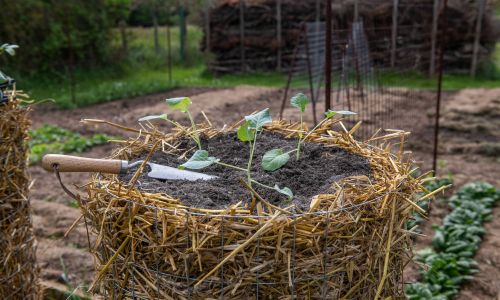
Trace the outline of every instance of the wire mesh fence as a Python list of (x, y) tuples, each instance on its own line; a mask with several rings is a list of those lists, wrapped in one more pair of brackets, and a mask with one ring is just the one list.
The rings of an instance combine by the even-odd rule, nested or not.
[[(391, 49), (391, 40), (384, 38), (373, 40), (369, 40), (363, 21), (355, 21), (349, 30), (334, 30), (332, 41), (332, 80), (331, 109), (336, 110), (346, 110), (357, 112), (356, 116), (350, 118), (351, 125), (358, 121), (363, 121), (363, 126), (356, 132), (356, 136), (362, 139), (369, 139), (379, 128), (392, 129), (412, 130), (415, 126), (428, 125), (431, 119), (419, 120), (421, 111), (412, 108), (415, 104), (424, 105), (427, 109), (435, 107), (437, 94), (437, 76), (426, 80), (431, 85), (427, 91), (406, 86), (407, 78), (418, 78), (418, 72), (429, 67), (429, 61), (415, 56), (402, 57), (404, 53), (415, 50), (413, 46), (400, 45), (397, 49)], [(317, 107), (318, 116), (325, 108), (324, 71), (325, 67), (324, 52), (325, 45), (324, 32), (324, 22), (318, 26), (313, 23), (307, 25), (296, 56), (296, 61), (291, 68), (284, 98), (282, 99), (284, 106), (292, 92), (302, 92), (310, 96)], [(400, 28), (398, 34), (406, 35), (408, 31)], [(369, 28), (373, 32), (382, 31), (387, 29)], [(391, 64), (391, 51), (396, 58)], [(319, 27), (319, 34), (315, 33), (313, 28)], [(422, 31), (421, 35), (428, 36), (428, 32)]]

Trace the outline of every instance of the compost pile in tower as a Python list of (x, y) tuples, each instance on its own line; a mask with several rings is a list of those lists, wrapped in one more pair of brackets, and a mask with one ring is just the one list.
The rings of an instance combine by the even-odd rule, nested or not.
[[(302, 26), (307, 22), (314, 22), (316, 17), (316, 0), (305, 0), (301, 1), (281, 0), (282, 38), (280, 44), (277, 35), (277, 0), (245, 0), (243, 12), (244, 20), (244, 28), (243, 41), (240, 29), (240, 2), (236, 0), (222, 0), (215, 3), (209, 13), (210, 21), (210, 39), (208, 47), (206, 37), (202, 40), (202, 50), (209, 50), (213, 59), (210, 64), (210, 68), (213, 72), (222, 73), (263, 70), (276, 70), (278, 49), (281, 48), (282, 57), (281, 62), (284, 68), (291, 67), (294, 49), (299, 42)], [(402, 69), (409, 68), (427, 70), (431, 59), (431, 38), (434, 0), (422, 0), (416, 1), (400, 0), (398, 11), (398, 27), (396, 61), (396, 67)], [(477, 1), (461, 0), (449, 0), (445, 18), (441, 19), (440, 28), (444, 28), (443, 38), (437, 37), (446, 43), (444, 60), (447, 68), (452, 69), (467, 70), (471, 64), (477, 16)], [(393, 9), (393, 0), (359, 0), (359, 18), (363, 21), (373, 61), (380, 66), (390, 66), (391, 36)], [(354, 0), (334, 1), (332, 9), (334, 32), (333, 42), (337, 51), (341, 51), (349, 37), (349, 33), (354, 15)], [(489, 6), (483, 16), (479, 52), (479, 63), (487, 62), (494, 49), (497, 35)], [(324, 1), (320, 1), (320, 20), (324, 21)]]

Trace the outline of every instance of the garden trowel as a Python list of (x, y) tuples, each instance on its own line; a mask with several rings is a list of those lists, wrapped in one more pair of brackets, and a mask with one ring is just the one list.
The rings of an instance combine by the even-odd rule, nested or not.
[[(113, 174), (125, 174), (131, 169), (143, 163), (142, 160), (136, 161), (132, 163), (123, 160), (103, 159), (96, 159), (73, 156), (54, 154), (46, 154), (42, 160), (42, 167), (48, 171), (54, 171), (54, 166), (57, 166), (57, 170), (60, 172), (97, 172)], [(162, 180), (187, 180), (191, 181), (202, 180), (208, 180), (217, 178), (218, 177), (205, 174), (184, 170), (180, 170), (176, 168), (148, 162), (147, 163), (151, 170), (148, 174), (149, 177)]]

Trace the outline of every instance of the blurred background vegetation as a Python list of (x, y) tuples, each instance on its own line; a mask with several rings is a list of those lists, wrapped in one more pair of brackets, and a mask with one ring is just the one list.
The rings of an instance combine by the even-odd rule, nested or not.
[[(69, 1), (47, 0), (34, 0), (12, 1), (1, 0), (2, 13), (9, 19), (0, 23), (0, 42), (20, 45), (15, 58), (0, 57), (0, 64), (4, 72), (17, 80), (19, 89), (26, 91), (36, 100), (54, 99), (60, 107), (70, 108), (93, 104), (119, 98), (130, 97), (157, 92), (180, 86), (200, 86), (225, 87), (241, 84), (253, 84), (269, 86), (283, 86), (287, 75), (276, 73), (228, 75), (214, 78), (206, 69), (207, 56), (198, 49), (203, 35), (201, 27), (205, 0), (180, 1), (142, 0), (75, 0)], [(497, 46), (495, 62), (474, 80), (466, 75), (445, 75), (444, 89), (456, 89), (466, 87), (491, 87), (500, 86), (500, 47)], [(399, 80), (400, 85), (415, 87), (432, 87), (434, 81), (416, 74)], [(167, 38), (170, 32), (172, 74), (168, 75), (169, 55), (167, 48)], [(496, 13), (500, 14), (500, 6), (497, 2)]]

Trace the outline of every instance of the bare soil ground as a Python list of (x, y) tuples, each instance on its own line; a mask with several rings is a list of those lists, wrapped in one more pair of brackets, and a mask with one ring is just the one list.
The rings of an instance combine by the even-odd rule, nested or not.
[[(39, 106), (33, 114), (34, 128), (46, 122), (86, 134), (101, 132), (116, 135), (124, 134), (110, 127), (98, 127), (84, 126), (77, 121), (83, 118), (97, 118), (136, 127), (138, 118), (151, 114), (168, 113), (164, 100), (171, 97), (190, 96), (194, 102), (193, 113), (197, 120), (202, 120), (201, 107), (214, 125), (221, 126), (237, 121), (245, 115), (266, 107), (271, 109), (273, 117), (277, 117), (283, 94), (279, 89), (240, 86), (232, 89), (179, 89), (164, 93), (122, 100), (74, 110), (60, 110), (52, 106)], [(439, 155), (440, 162), (439, 175), (453, 174), (456, 187), (468, 182), (481, 179), (500, 187), (500, 89), (468, 89), (458, 92), (445, 94), (443, 99)], [(79, 216), (78, 209), (69, 207), (70, 199), (63, 192), (54, 175), (48, 174), (38, 166), (31, 166), (33, 180), (32, 197), (35, 230), (39, 242), (38, 257), (42, 270), (43, 279), (62, 282), (63, 268), (69, 276), (71, 286), (88, 285), (93, 277), (93, 257), (85, 251), (88, 242), (85, 227), (82, 222), (64, 239), (63, 234)], [(476, 257), (481, 271), (462, 289), (459, 299), (498, 299), (500, 288), (500, 252), (496, 250), (500, 245), (500, 208), (495, 208), (493, 221), (486, 224), (487, 233)], [(400, 104), (406, 110), (392, 122), (400, 128), (413, 129), (408, 145), (424, 169), (431, 169), (433, 129), (431, 121), (433, 114), (433, 93), (424, 91), (419, 93), (418, 101), (405, 101), (404, 92)], [(421, 228), (426, 236), (418, 238), (416, 248), (420, 249), (429, 245), (433, 232), (430, 225), (439, 224), (448, 211), (446, 204), (442, 201), (435, 201), (429, 216), (429, 221)], [(114, 145), (104, 145), (93, 149), (83, 155), (91, 157), (107, 157)], [(89, 174), (64, 174), (63, 181), (71, 188), (71, 183), (84, 184)], [(284, 113), (284, 119), (297, 119), (294, 109), (287, 107)], [(406, 275), (408, 283), (416, 278), (415, 266), (411, 266)], [(181, 122), (186, 122), (182, 114), (173, 112), (168, 117)], [(306, 121), (311, 122), (312, 116), (306, 113)], [(318, 103), (318, 112), (323, 111), (323, 106)], [(376, 113), (383, 117), (383, 109)]]

